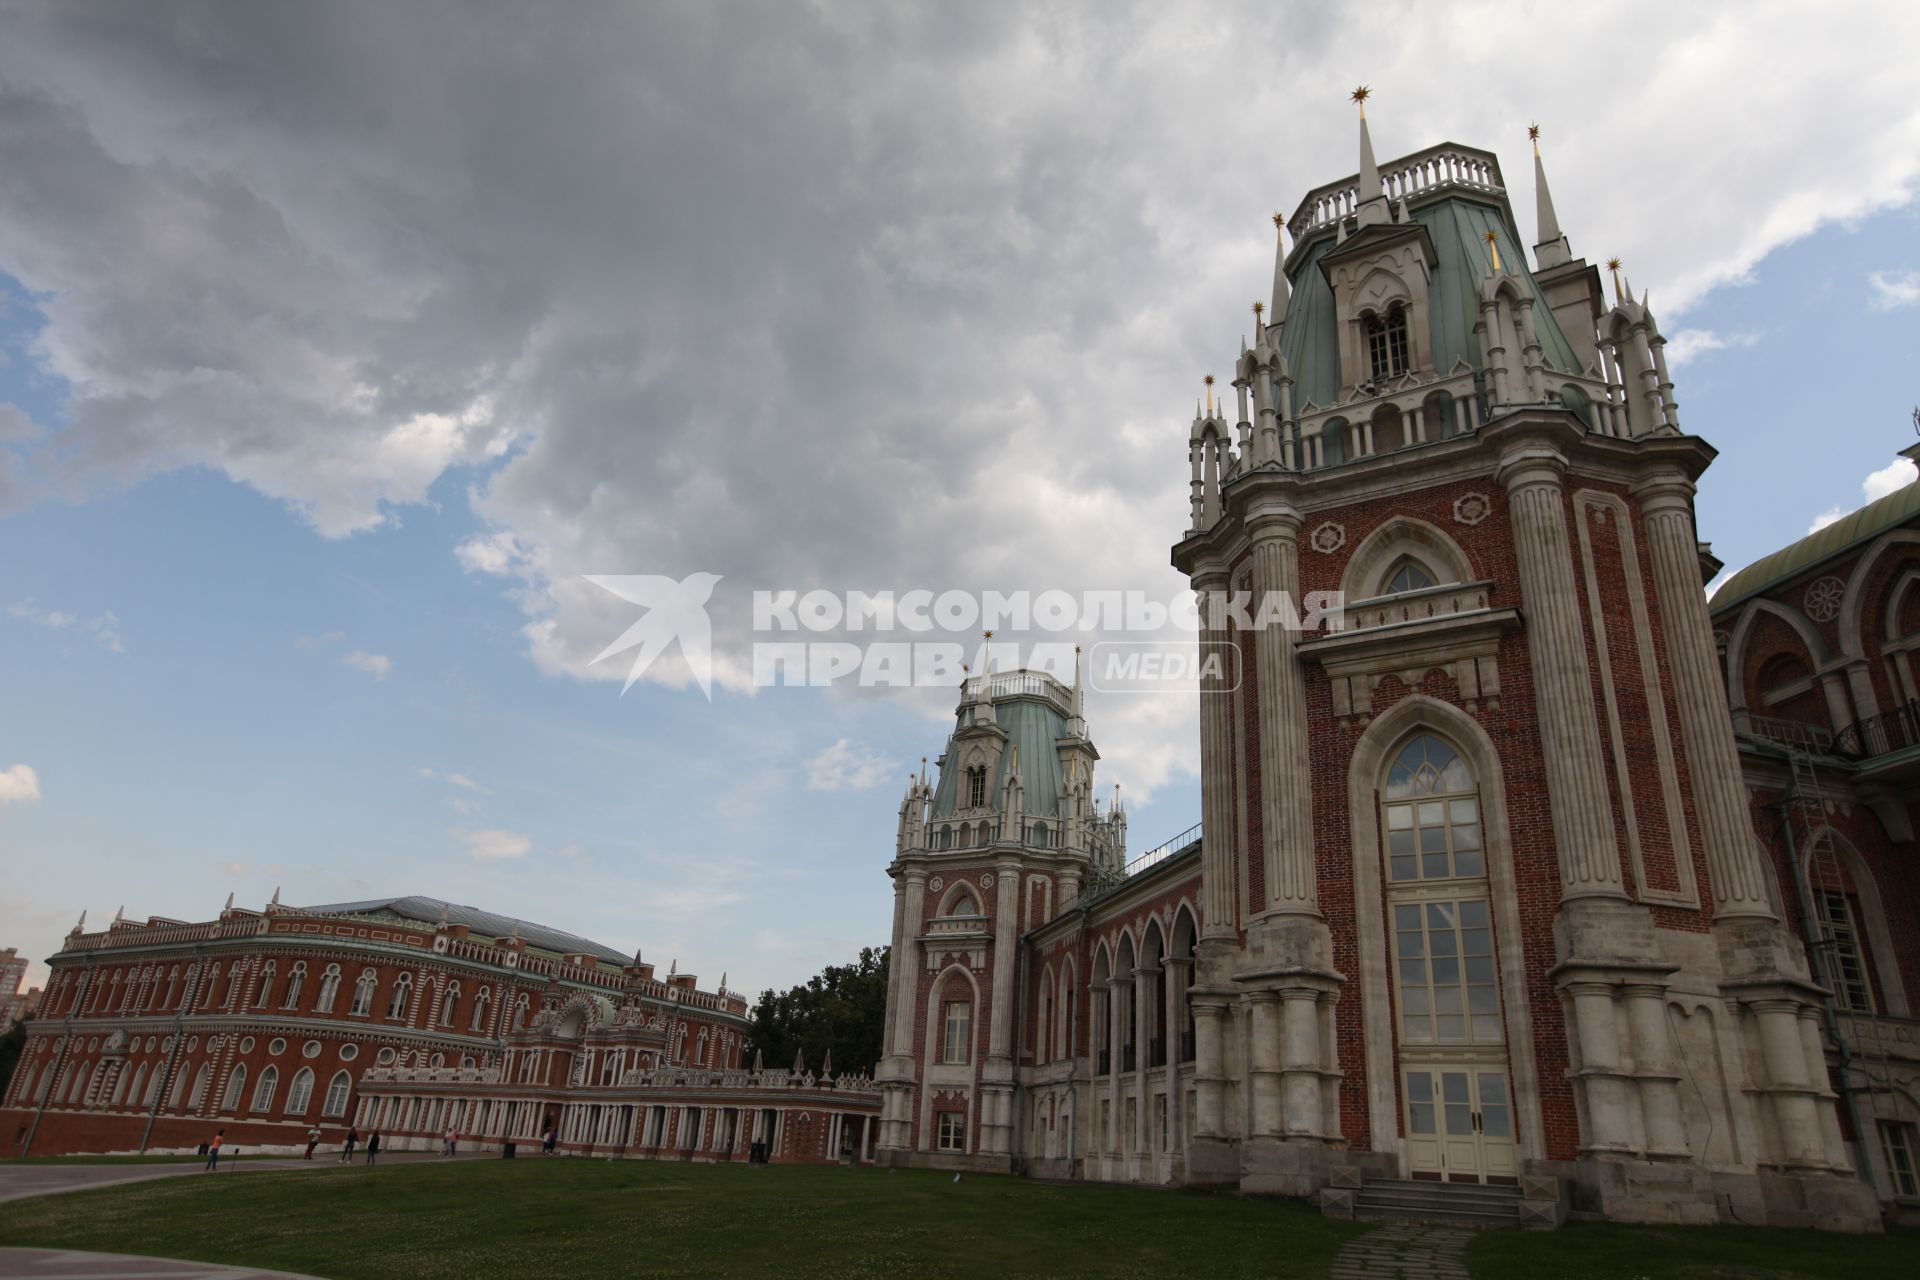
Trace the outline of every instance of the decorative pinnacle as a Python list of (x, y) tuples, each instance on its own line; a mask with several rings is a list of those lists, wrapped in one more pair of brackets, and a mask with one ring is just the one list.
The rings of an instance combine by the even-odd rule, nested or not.
[(1272, 216), (1272, 221), (1277, 230), (1284, 230), (1286, 224), (1284, 215), (1279, 212), (1275, 212)]
[(1536, 150), (1541, 131), (1537, 123), (1530, 123), (1527, 129), (1527, 133), (1528, 139), (1536, 144)]
[(1502, 269), (1497, 243), (1497, 232), (1489, 228), (1482, 237), (1488, 245), (1491, 253), (1493, 269), (1497, 271)]
[(1208, 416), (1211, 417), (1213, 412), (1213, 398), (1212, 389), (1215, 383), (1215, 377), (1210, 373), (1202, 377), (1206, 388), (1206, 403)]
[(1265, 303), (1259, 300), (1255, 300), (1252, 304), (1252, 309), (1253, 313), (1257, 319), (1265, 312)]
[(1365, 85), (1359, 85), (1350, 95), (1350, 101), (1358, 105), (1364, 115), (1364, 104), (1372, 94), (1369, 87)]
[(1605, 264), (1613, 279), (1617, 302), (1621, 296), (1620, 271), (1623, 265), (1622, 260), (1617, 256), (1609, 258)]

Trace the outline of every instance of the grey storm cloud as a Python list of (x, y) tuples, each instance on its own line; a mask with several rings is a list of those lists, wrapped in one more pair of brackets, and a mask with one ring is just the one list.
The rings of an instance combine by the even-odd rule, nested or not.
[[(1667, 315), (1815, 225), (1907, 199), (1920, 166), (1920, 125), (1903, 72), (1871, 54), (1916, 45), (1916, 10), (1872, 5), (1809, 25), (1794, 5), (1543, 7), (1209, 5), (411, 4), (16, 4), (0, 9), (0, 267), (23, 282), (46, 317), (33, 356), (72, 388), (66, 417), (0, 441), (0, 506), (205, 464), (288, 504), (328, 537), (375, 531), (452, 476), (488, 530), (459, 554), (527, 611), (530, 657), (547, 669), (620, 680), (587, 661), (629, 621), (584, 573), (723, 573), (715, 628), (741, 621), (747, 587), (1178, 587), (1165, 553), (1184, 525), (1186, 404), (1204, 372), (1226, 373), (1272, 264), (1267, 214), (1353, 166), (1352, 82), (1374, 85), (1373, 135), (1384, 157), (1452, 138), (1501, 150), (1524, 232), (1532, 228), (1523, 124), (1544, 122), (1562, 223), (1588, 258), (1623, 253)], [(1147, 784), (1186, 764), (1187, 738), (1138, 707), (1113, 713), (1138, 731), (1116, 758)], [(1752, 77), (1790, 56), (1798, 75)]]

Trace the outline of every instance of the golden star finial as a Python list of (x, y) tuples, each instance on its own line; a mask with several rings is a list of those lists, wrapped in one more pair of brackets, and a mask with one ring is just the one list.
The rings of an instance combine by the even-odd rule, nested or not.
[(1491, 229), (1483, 233), (1483, 239), (1491, 245), (1495, 243), (1497, 239), (1497, 232)]
[(1279, 212), (1275, 212), (1272, 216), (1272, 221), (1277, 229), (1282, 229), (1286, 226), (1284, 215)]
[(1491, 228), (1483, 233), (1483, 239), (1489, 246), (1493, 268), (1497, 271), (1501, 270), (1502, 266), (1497, 244), (1497, 232)]
[(1527, 135), (1530, 141), (1538, 142), (1540, 135), (1540, 127), (1535, 123), (1530, 123), (1527, 130)]
[(1623, 264), (1621, 259), (1616, 256), (1608, 259), (1605, 265), (1609, 271), (1618, 271)]
[(1265, 303), (1259, 300), (1255, 300), (1252, 304), (1252, 310), (1257, 320), (1264, 312), (1265, 308)]
[(1372, 95), (1369, 87), (1365, 85), (1360, 85), (1350, 94), (1350, 100), (1364, 108), (1364, 103)]

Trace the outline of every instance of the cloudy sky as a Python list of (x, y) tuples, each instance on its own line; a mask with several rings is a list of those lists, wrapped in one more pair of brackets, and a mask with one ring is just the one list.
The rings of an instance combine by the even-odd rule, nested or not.
[[(1383, 158), (1453, 139), (1500, 153), (1525, 237), (1534, 229), (1524, 126), (1541, 123), (1561, 221), (1579, 254), (1623, 257), (1671, 337), (1683, 423), (1723, 451), (1701, 494), (1702, 533), (1737, 566), (1900, 479), (1920, 334), (1920, 101), (1910, 92), (1920, 10), (1910, 4), (1736, 5), (866, 4), (0, 4), (0, 941), (45, 956), (81, 909), (205, 918), (233, 891), (244, 904), (428, 893), (535, 917), (746, 988), (793, 981), (887, 934), (891, 840), (901, 780), (942, 741), (950, 697), (749, 689), (721, 639), (757, 588), (1178, 588), (1166, 551), (1185, 525), (1185, 422), (1202, 373), (1225, 372), (1271, 271), (1271, 213), (1354, 168), (1353, 84), (1371, 84), (1373, 137)], [(1194, 707), (1183, 697), (1093, 697), (1089, 710), (1106, 780), (1125, 784), (1136, 850), (1197, 820)], [(583, 575), (711, 573), (718, 659), (710, 702), (675, 657), (620, 697), (626, 663), (592, 661), (637, 612)]]

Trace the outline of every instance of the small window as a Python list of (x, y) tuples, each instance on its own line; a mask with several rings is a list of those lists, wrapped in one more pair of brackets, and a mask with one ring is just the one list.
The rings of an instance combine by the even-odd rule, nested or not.
[(404, 973), (397, 978), (391, 994), (386, 1016), (390, 1020), (400, 1020), (405, 1017), (412, 986), (412, 975)]
[(986, 803), (986, 771), (984, 766), (976, 766), (967, 770), (968, 790), (968, 808), (984, 807)]
[(1390, 308), (1384, 319), (1376, 315), (1367, 317), (1365, 323), (1371, 379), (1379, 381), (1405, 374), (1409, 366), (1408, 330), (1405, 309), (1397, 304)]
[(1909, 1123), (1882, 1120), (1877, 1125), (1888, 1176), (1895, 1196), (1904, 1199), (1920, 1198), (1920, 1173), (1916, 1173), (1915, 1156), (1915, 1126)]
[(938, 1149), (942, 1151), (957, 1152), (965, 1152), (965, 1116), (963, 1112), (939, 1112), (938, 1121)]
[(1434, 580), (1424, 567), (1410, 559), (1404, 559), (1396, 565), (1387, 578), (1383, 594), (1397, 594), (1425, 589), (1436, 585)]
[(944, 1035), (941, 1062), (956, 1064), (970, 1062), (970, 1001), (949, 1001), (944, 1004)]
[(370, 1012), (376, 980), (376, 975), (374, 969), (366, 968), (357, 981), (352, 1005), (349, 1012), (355, 1016), (367, 1016)]

